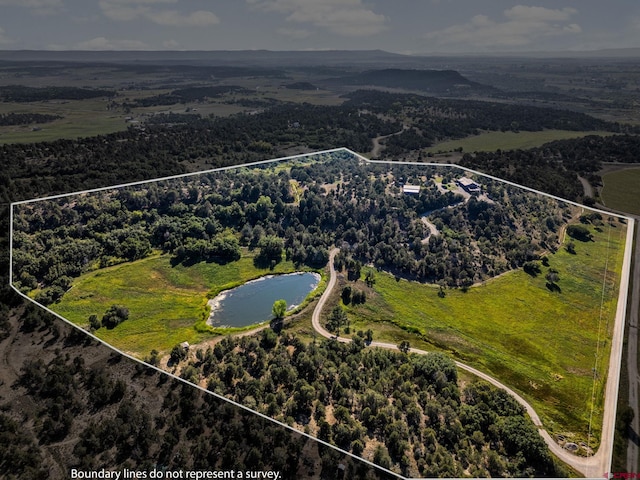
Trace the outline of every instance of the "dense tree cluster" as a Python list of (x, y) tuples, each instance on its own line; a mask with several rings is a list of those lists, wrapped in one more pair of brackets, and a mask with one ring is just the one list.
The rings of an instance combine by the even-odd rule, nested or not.
[(139, 98), (132, 103), (124, 102), (123, 106), (132, 108), (135, 107), (147, 107), (161, 105), (169, 105), (204, 101), (208, 98), (218, 98), (230, 93), (245, 93), (250, 91), (242, 87), (231, 85), (220, 85), (216, 86), (195, 86), (172, 90), (171, 92), (154, 96)]
[(604, 137), (594, 136), (550, 142), (541, 147), (525, 150), (486, 152), (477, 152), (463, 155), (460, 165), (473, 169), (489, 173), (496, 176), (568, 199), (577, 200), (583, 196), (583, 189), (576, 174), (584, 176), (595, 186), (602, 182), (596, 172), (602, 168), (602, 162), (638, 163), (640, 156), (640, 137), (632, 135), (613, 135)]
[(360, 113), (357, 108), (327, 107), (303, 105), (286, 105), (276, 107), (260, 114), (223, 118), (206, 118), (184, 116), (179, 123), (149, 125), (145, 130), (135, 129), (88, 138), (28, 144), (0, 144), (0, 198), (15, 200), (46, 195), (55, 192), (67, 192), (186, 172), (190, 164), (197, 161), (215, 167), (220, 167), (273, 158), (280, 151), (294, 145), (317, 149), (346, 146), (357, 151), (369, 151), (372, 137), (400, 130), (400, 125), (372, 114)]
[[(240, 259), (242, 246), (256, 250), (256, 263), (269, 267), (281, 261), (283, 253), (297, 264), (321, 266), (327, 263), (329, 247), (340, 244), (348, 254), (347, 269), (357, 279), (361, 265), (367, 264), (413, 278), (430, 281), (442, 281), (451, 286), (466, 286), (538, 258), (541, 250), (557, 248), (556, 230), (564, 221), (559, 203), (486, 179), (487, 201), (472, 197), (465, 203), (461, 195), (441, 190), (424, 167), (396, 166), (367, 166), (341, 153), (327, 156), (328, 161), (271, 172), (223, 172), (25, 205), (15, 215), (14, 260), (20, 286), (29, 291), (42, 286), (37, 299), (46, 304), (56, 301), (71, 284), (71, 279), (91, 268), (143, 258), (155, 248), (172, 254), (174, 262), (190, 264), (202, 261), (225, 263)], [(407, 181), (424, 184), (418, 196), (403, 194), (397, 183)], [(440, 233), (432, 235), (422, 219), (427, 214)], [(456, 177), (449, 169), (442, 169), (443, 182), (453, 182)]]
[(0, 126), (11, 126), (20, 125), (37, 124), (48, 123), (63, 117), (56, 115), (33, 113), (21, 113), (12, 112), (5, 114), (0, 114)]
[(129, 310), (125, 306), (121, 305), (112, 305), (106, 312), (103, 316), (101, 321), (101, 325), (106, 328), (111, 329), (115, 328), (118, 325), (129, 318)]
[[(89, 269), (142, 258), (156, 248), (172, 254), (174, 262), (190, 264), (201, 261), (224, 263), (240, 259), (242, 246), (255, 251), (256, 263), (266, 267), (276, 265), (285, 255), (298, 265), (325, 266), (331, 245), (342, 245), (349, 275), (358, 278), (361, 265), (366, 264), (424, 281), (441, 281), (450, 286), (465, 286), (536, 259), (541, 251), (557, 248), (556, 230), (563, 222), (563, 209), (557, 202), (487, 179), (483, 180), (488, 199), (471, 198), (464, 203), (463, 197), (435, 184), (432, 175), (443, 175), (443, 182), (453, 182), (456, 177), (449, 168), (426, 172), (425, 167), (364, 165), (343, 152), (325, 156), (328, 161), (273, 171), (227, 171), (25, 205), (15, 215), (14, 267), (19, 273), (19, 284), (26, 290), (42, 287), (37, 300), (47, 304), (57, 300), (71, 284), (71, 279)], [(424, 185), (419, 195), (404, 195), (398, 185), (406, 181)], [(432, 235), (423, 221), (428, 216), (439, 231)]]
[(411, 355), (380, 349), (366, 349), (363, 334), (355, 335), (351, 345), (331, 340), (306, 345), (296, 337), (288, 334), (277, 338), (277, 342), (267, 341), (271, 330), (265, 330), (256, 337), (226, 338), (206, 350), (196, 351), (196, 358), (183, 365), (182, 376), (196, 382), (207, 381), (209, 390), (226, 396), (358, 455), (363, 455), (364, 448), (374, 442), (378, 447), (371, 460), (412, 477), (511, 476), (563, 476), (563, 471), (556, 466), (532, 423), (525, 417), (524, 409), (508, 394), (483, 383), (472, 383), (459, 391), (455, 363), (441, 354)]
[(301, 81), (298, 82), (294, 82), (285, 84), (283, 86), (288, 89), (299, 90), (308, 90), (313, 91), (318, 89), (319, 88), (309, 82)]
[(488, 172), (501, 178), (564, 198), (575, 200), (579, 199), (583, 193), (583, 188), (575, 172), (567, 168), (555, 158), (546, 155), (538, 149), (531, 150), (499, 151), (493, 152), (478, 152), (474, 154), (465, 154), (459, 163), (460, 165), (477, 171)]
[(9, 479), (28, 478), (36, 480), (44, 480), (49, 478), (49, 472), (44, 468), (42, 459), (38, 451), (38, 440), (24, 431), (24, 425), (4, 412), (0, 414), (0, 464), (3, 470), (3, 474)]
[(112, 97), (116, 95), (116, 92), (111, 90), (90, 89), (75, 87), (58, 86), (36, 87), (30, 87), (22, 85), (6, 85), (0, 87), (0, 101), (7, 102), (29, 102), (53, 100), (79, 100), (103, 97)]
[(360, 90), (346, 95), (345, 107), (355, 107), (376, 113), (394, 116), (402, 115), (407, 117), (411, 128), (400, 135), (389, 137), (386, 141), (386, 148), (382, 153), (387, 157), (393, 157), (409, 150), (427, 147), (438, 141), (478, 134), (481, 130), (498, 131), (539, 131), (545, 129), (557, 129), (581, 131), (588, 130), (603, 130), (615, 132), (636, 131), (633, 128), (595, 118), (585, 114), (565, 110), (499, 103), (465, 100), (446, 99), (407, 94), (399, 94), (365, 90)]

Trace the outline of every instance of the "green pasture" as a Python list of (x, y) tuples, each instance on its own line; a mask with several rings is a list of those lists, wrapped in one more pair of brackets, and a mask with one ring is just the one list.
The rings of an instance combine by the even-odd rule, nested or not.
[[(348, 308), (353, 330), (373, 328), (375, 340), (397, 342), (403, 337), (396, 329), (415, 335), (410, 346), (420, 348), (426, 342), (431, 346), (426, 349), (448, 351), (457, 359), (492, 375), (519, 392), (531, 402), (550, 431), (564, 434), (579, 441), (587, 441), (588, 421), (593, 406), (592, 445), (598, 445), (602, 419), (603, 394), (610, 350), (610, 337), (614, 324), (620, 275), (626, 235), (626, 226), (616, 221), (613, 226), (603, 225), (600, 233), (592, 227), (594, 242), (576, 242), (576, 255), (569, 254), (564, 248), (549, 256), (549, 267), (542, 266), (542, 273), (535, 277), (518, 270), (469, 289), (466, 293), (461, 290), (447, 290), (444, 299), (438, 296), (438, 287), (400, 279), (381, 272), (376, 274), (375, 292), (364, 305)], [(550, 267), (559, 271), (558, 291), (551, 291), (546, 285), (545, 276)], [(591, 401), (595, 352), (598, 356), (595, 403)], [(603, 280), (605, 285), (601, 317)], [(605, 280), (605, 262), (608, 258), (608, 266)]]
[(521, 149), (527, 149), (537, 147), (552, 141), (565, 139), (578, 138), (590, 135), (612, 135), (612, 132), (598, 131), (590, 131), (584, 132), (560, 130), (542, 130), (544, 131), (530, 132), (525, 131), (517, 132), (485, 132), (478, 135), (468, 137), (461, 139), (448, 141), (439, 143), (427, 149), (427, 152), (434, 153), (454, 151), (462, 146), (463, 152), (486, 151)]
[[(21, 126), (0, 126), (0, 144), (41, 142), (59, 139), (74, 139), (80, 137), (86, 137), (126, 130), (129, 124), (125, 123), (125, 114), (120, 111), (106, 111), (107, 100), (103, 99), (89, 99), (83, 100), (56, 101), (23, 103), (5, 103), (0, 105), (0, 113), (35, 113), (57, 115), (64, 117), (49, 123)], [(38, 127), (38, 131), (32, 131), (32, 127)]]
[(632, 168), (608, 173), (603, 176), (603, 188), (600, 194), (604, 205), (615, 210), (626, 212), (631, 214), (640, 215), (640, 168)]
[(213, 329), (205, 324), (209, 311), (207, 301), (221, 291), (237, 286), (247, 281), (267, 274), (292, 272), (296, 270), (291, 262), (281, 262), (272, 270), (255, 268), (252, 255), (245, 255), (238, 261), (224, 265), (202, 262), (189, 267), (178, 265), (172, 268), (169, 255), (152, 257), (91, 272), (77, 279), (59, 303), (52, 305), (51, 309), (76, 324), (88, 329), (88, 317), (94, 313), (100, 318), (112, 304), (126, 305), (130, 312), (130, 318), (111, 330), (100, 328), (95, 333), (99, 338), (120, 349), (139, 357), (147, 356), (153, 349), (167, 353), (174, 345), (186, 341), (193, 344), (214, 336), (244, 329)]

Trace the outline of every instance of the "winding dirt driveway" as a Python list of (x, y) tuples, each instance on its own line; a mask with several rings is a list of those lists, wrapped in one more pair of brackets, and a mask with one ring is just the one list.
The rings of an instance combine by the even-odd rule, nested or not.
[[(511, 389), (494, 378), (472, 367), (455, 360), (457, 367), (469, 372), (499, 388), (503, 389), (513, 396), (526, 410), (539, 432), (551, 451), (561, 460), (587, 477), (600, 477), (609, 470), (612, 449), (612, 442), (602, 440), (599, 450), (591, 457), (580, 457), (571, 453), (558, 444), (542, 426), (542, 422), (533, 407), (523, 398)], [(344, 343), (349, 343), (351, 339), (334, 336), (320, 324), (320, 315), (337, 281), (337, 277), (334, 266), (334, 259), (339, 250), (337, 247), (331, 250), (329, 258), (330, 280), (312, 314), (312, 323), (315, 330), (324, 337), (331, 338)], [(397, 345), (373, 341), (369, 346), (398, 350)], [(425, 354), (429, 352), (411, 347), (410, 352), (418, 354)], [(605, 412), (616, 412), (608, 409), (609, 405), (615, 406), (615, 398), (611, 402), (607, 402), (605, 406)], [(606, 438), (609, 429), (603, 426), (603, 438)], [(616, 395), (608, 395), (609, 398)], [(609, 416), (605, 414), (605, 419)], [(611, 439), (613, 433), (611, 429)]]
[(392, 136), (398, 135), (402, 133), (409, 128), (408, 126), (403, 124), (403, 128), (400, 130), (391, 134), (378, 136), (372, 139), (372, 145), (373, 143), (372, 149), (370, 153), (370, 158), (378, 158), (380, 152), (382, 148), (380, 141), (381, 140), (388, 138)]

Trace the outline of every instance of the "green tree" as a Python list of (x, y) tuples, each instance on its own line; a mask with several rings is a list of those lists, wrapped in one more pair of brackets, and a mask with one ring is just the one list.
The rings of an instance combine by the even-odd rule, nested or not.
[(173, 364), (179, 363), (180, 361), (185, 359), (187, 355), (186, 349), (182, 346), (178, 344), (173, 347), (173, 348), (170, 354), (170, 359)]
[(330, 314), (326, 324), (328, 330), (335, 333), (339, 335), (341, 327), (347, 324), (347, 316), (343, 309), (338, 305), (336, 305)]
[(389, 455), (388, 451), (385, 447), (381, 445), (377, 445), (374, 453), (373, 462), (378, 465), (384, 468), (390, 468), (391, 464), (391, 459)]
[(567, 252), (576, 255), (575, 244), (573, 241), (569, 241), (565, 248)]
[(591, 241), (592, 235), (588, 228), (582, 225), (569, 225), (566, 230), (567, 234), (571, 237), (581, 241)]
[(341, 296), (342, 300), (345, 305), (348, 305), (351, 301), (351, 297), (352, 291), (351, 286), (348, 285), (343, 288)]
[(366, 271), (365, 278), (365, 283), (366, 283), (368, 287), (372, 287), (375, 283), (375, 274), (373, 269), (369, 267)]
[(93, 314), (89, 317), (90, 332), (91, 331), (92, 332), (99, 329), (102, 325), (97, 315)]
[(105, 314), (102, 318), (102, 326), (103, 326), (109, 329), (113, 329), (119, 324), (128, 319), (129, 315), (129, 310), (125, 307), (121, 305), (112, 305)]
[(367, 343), (371, 343), (373, 340), (373, 331), (370, 329), (368, 329), (365, 333), (365, 339)]
[(259, 241), (258, 246), (260, 249), (257, 259), (259, 263), (268, 263), (272, 261), (279, 263), (282, 259), (282, 252), (284, 247), (284, 243), (282, 239), (272, 235), (265, 236)]
[(281, 320), (285, 315), (287, 308), (287, 304), (285, 300), (284, 299), (280, 299), (275, 301), (272, 307), (272, 312), (275, 318), (279, 320)]

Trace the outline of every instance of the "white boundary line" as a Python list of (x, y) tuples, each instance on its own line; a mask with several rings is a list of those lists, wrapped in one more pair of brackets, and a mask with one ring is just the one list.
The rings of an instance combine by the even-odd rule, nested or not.
[(347, 150), (342, 148), (321, 151), (285, 157), (274, 159), (218, 168), (205, 171), (183, 174), (167, 177), (87, 190), (11, 203), (10, 208), (10, 253), (9, 284), (11, 288), (24, 298), (57, 317), (72, 327), (82, 332), (108, 348), (127, 358), (190, 386), (260, 417), (341, 453), (400, 479), (407, 478), (392, 471), (311, 435), (305, 433), (277, 420), (200, 386), (192, 383), (172, 373), (142, 361), (104, 341), (43, 305), (18, 290), (13, 284), (13, 243), (14, 207), (20, 205), (84, 194), (163, 181), (234, 169), (256, 166), (328, 153)]
[[(620, 278), (620, 288), (617, 305), (616, 320), (612, 337), (612, 343), (617, 340), (619, 343), (618, 354), (615, 362), (612, 362), (613, 354), (610, 359), (607, 383), (605, 389), (605, 402), (611, 402), (612, 419), (610, 420), (609, 448), (612, 453), (608, 463), (606, 472), (610, 472), (613, 458), (613, 452), (615, 428), (615, 422), (617, 414), (617, 402), (619, 394), (620, 374), (622, 362), (625, 326), (626, 322), (628, 297), (630, 282), (633, 245), (635, 233), (635, 219), (624, 216), (628, 221), (624, 256)], [(603, 428), (603, 438), (605, 432)]]
[[(15, 206), (85, 194), (170, 180), (236, 169), (247, 168), (292, 160), (297, 160), (323, 154), (338, 152), (346, 152), (361, 160), (372, 164), (444, 167), (457, 169), (506, 184), (569, 204), (607, 215), (626, 219), (628, 231), (621, 277), (616, 321), (613, 338), (616, 338), (615, 332), (624, 327), (631, 259), (630, 248), (633, 238), (633, 231), (634, 219), (623, 215), (585, 206), (572, 201), (490, 175), (454, 164), (446, 163), (372, 160), (345, 147), (331, 149), (271, 159), (164, 177), (50, 196), (10, 203), (10, 231), (9, 286), (21, 296), (52, 314), (74, 328), (78, 329), (103, 345), (128, 358), (155, 370), (183, 383), (194, 387), (217, 398), (274, 423), (360, 461), (401, 479), (407, 478), (394, 472), (294, 428), (198, 385), (192, 383), (158, 367), (151, 365), (128, 354), (111, 345), (22, 293), (13, 284), (13, 244), (14, 210)], [(620, 347), (615, 369), (610, 357), (608, 377), (605, 392), (605, 402), (609, 395), (609, 389), (613, 388), (618, 396), (622, 351)], [(609, 471), (612, 462), (614, 429), (611, 429), (609, 449), (611, 453), (607, 463), (608, 467), (605, 471)], [(613, 401), (613, 425), (614, 427), (617, 403)], [(610, 378), (612, 373), (615, 373), (615, 381)], [(601, 440), (605, 437), (603, 429)]]
[(85, 190), (38, 198), (10, 203), (12, 209), (14, 205), (16, 205), (39, 202), (39, 201), (50, 200), (89, 193), (116, 189), (120, 188), (164, 181), (192, 176), (194, 176), (221, 171), (264, 165), (271, 163), (279, 162), (317, 155), (342, 151), (352, 152), (343, 147), (283, 157), (222, 167), (196, 172), (191, 172), (164, 177), (121, 184), (116, 185)]
[[(609, 458), (603, 459), (601, 464), (602, 472), (610, 472), (613, 458), (613, 447), (615, 431), (615, 421), (617, 413), (617, 400), (619, 393), (620, 374), (622, 358), (624, 328), (626, 321), (626, 312), (631, 266), (635, 222), (634, 218), (621, 214), (590, 207), (553, 195), (490, 175), (454, 164), (426, 162), (391, 161), (371, 160), (353, 151), (346, 149), (359, 158), (367, 162), (379, 164), (389, 164), (438, 166), (453, 167), (463, 171), (484, 177), (566, 203), (610, 216), (626, 219), (627, 234), (623, 262), (621, 268), (619, 293), (617, 303), (616, 318), (611, 338), (612, 344), (612, 349), (609, 359), (609, 365), (604, 393), (603, 412), (603, 422), (600, 440), (600, 452), (608, 439)], [(587, 465), (587, 476), (593, 466)], [(599, 478), (602, 474), (597, 472), (594, 478)], [(617, 350), (617, 354), (614, 363), (613, 358)], [(614, 349), (617, 341), (618, 347)], [(605, 408), (609, 403), (609, 409)], [(611, 416), (605, 416), (609, 412)]]

